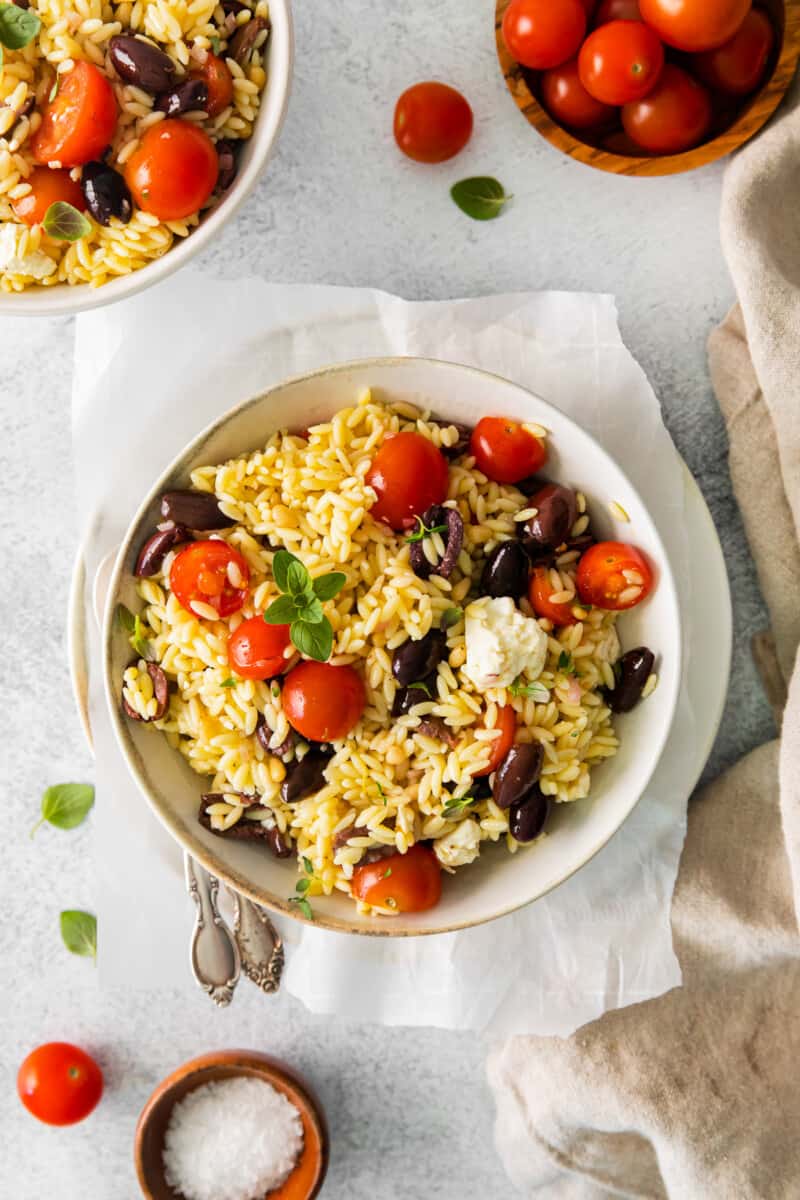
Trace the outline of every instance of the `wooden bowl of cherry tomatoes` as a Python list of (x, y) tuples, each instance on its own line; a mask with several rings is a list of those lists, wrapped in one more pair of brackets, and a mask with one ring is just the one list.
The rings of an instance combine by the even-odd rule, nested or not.
[(791, 83), (800, 53), (800, 0), (615, 0), (496, 0), (497, 51), (507, 84), (520, 110), (541, 135), (566, 154), (598, 169), (629, 175), (666, 175), (690, 170), (726, 156), (752, 137), (775, 111)]

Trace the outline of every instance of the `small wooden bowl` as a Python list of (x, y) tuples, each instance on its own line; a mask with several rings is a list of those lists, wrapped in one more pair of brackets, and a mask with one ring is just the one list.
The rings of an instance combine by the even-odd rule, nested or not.
[(795, 72), (800, 54), (800, 0), (760, 0), (760, 4), (769, 14), (778, 35), (765, 80), (758, 92), (733, 104), (730, 110), (720, 113), (709, 140), (695, 148), (676, 155), (653, 156), (645, 154), (630, 143), (621, 127), (599, 131), (597, 138), (584, 131), (579, 137), (556, 123), (539, 101), (537, 73), (520, 66), (509, 54), (502, 36), (502, 20), (511, 0), (496, 0), (496, 30), (497, 52), (507, 85), (517, 105), (534, 128), (560, 151), (594, 168), (625, 175), (654, 176), (681, 173), (708, 164), (729, 154), (750, 139), (766, 122), (786, 94)]
[(296, 1166), (282, 1187), (268, 1193), (268, 1200), (313, 1200), (320, 1192), (328, 1167), (329, 1143), (327, 1127), (321, 1106), (305, 1082), (280, 1061), (255, 1051), (230, 1050), (210, 1053), (187, 1062), (160, 1083), (151, 1096), (140, 1115), (135, 1134), (134, 1157), (140, 1187), (147, 1200), (183, 1200), (166, 1182), (163, 1161), (163, 1144), (173, 1106), (195, 1088), (206, 1083), (243, 1076), (253, 1076), (263, 1079), (287, 1097), (300, 1112), (304, 1133), (304, 1149)]

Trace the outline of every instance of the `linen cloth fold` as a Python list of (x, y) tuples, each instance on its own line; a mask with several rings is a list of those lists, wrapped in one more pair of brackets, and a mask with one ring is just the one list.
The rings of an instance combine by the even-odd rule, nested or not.
[(701, 793), (690, 806), (688, 832), (671, 912), (674, 946), (683, 970), (684, 985), (654, 1000), (606, 1015), (567, 1038), (514, 1038), (491, 1054), (487, 1070), (497, 1103), (496, 1144), (510, 1176), (526, 1195), (558, 1200), (596, 1200), (607, 1196), (679, 1200), (792, 1200), (800, 1196), (800, 671), (795, 667), (800, 636), (800, 225), (792, 199), (800, 189), (800, 108), (789, 111), (730, 164), (724, 182), (721, 221), (722, 241), (740, 301), (708, 341), (711, 377), (729, 433), (731, 476), (771, 617), (776, 673), (787, 689), (781, 739), (759, 748)]

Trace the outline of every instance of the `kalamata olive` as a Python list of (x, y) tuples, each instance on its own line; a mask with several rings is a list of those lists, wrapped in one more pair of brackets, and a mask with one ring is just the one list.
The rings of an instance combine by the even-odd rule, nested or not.
[(127, 224), (130, 220), (133, 209), (131, 194), (122, 175), (104, 162), (92, 161), (82, 166), (81, 185), (89, 212), (98, 224), (109, 226), (112, 216)]
[(227, 829), (219, 829), (212, 827), (211, 818), (207, 811), (208, 807), (214, 803), (228, 802), (231, 796), (246, 808), (261, 803), (261, 797), (257, 795), (232, 792), (212, 794), (202, 794), (198, 819), (200, 824), (212, 834), (229, 840), (248, 841), (262, 841), (275, 856), (281, 858), (289, 857), (292, 852), (292, 844), (289, 836), (281, 833), (278, 827), (268, 828), (260, 821), (252, 821), (242, 818)]
[(448, 428), (455, 427), (458, 432), (458, 439), (453, 445), (449, 446), (441, 445), (440, 448), (442, 454), (449, 459), (454, 459), (466, 453), (469, 447), (472, 431), (471, 427), (458, 422), (450, 422), (439, 420), (434, 422), (443, 428)]
[(168, 552), (173, 548), (181, 543), (190, 539), (187, 530), (179, 525), (171, 524), (166, 528), (158, 530), (145, 542), (140, 551), (134, 571), (134, 576), (142, 578), (151, 577), (158, 573)]
[(536, 784), (540, 776), (544, 757), (543, 745), (538, 742), (513, 744), (497, 769), (493, 787), (493, 798), (499, 808), (508, 809), (528, 794)]
[(163, 112), (169, 117), (176, 117), (190, 111), (204, 111), (208, 100), (208, 89), (204, 80), (188, 78), (174, 87), (158, 96), (154, 106), (155, 110)]
[(446, 646), (446, 634), (439, 630), (432, 630), (421, 639), (414, 641), (410, 639), (395, 649), (392, 661), (392, 672), (394, 677), (403, 688), (416, 681), (424, 679), (431, 675), (442, 659)]
[(521, 800), (513, 804), (509, 812), (509, 831), (518, 843), (528, 843), (533, 841), (542, 833), (550, 811), (550, 801), (536, 785), (531, 793)]
[(255, 736), (265, 751), (278, 758), (285, 764), (292, 762), (295, 757), (296, 740), (294, 732), (290, 729), (284, 740), (274, 750), (270, 744), (274, 732), (267, 726), (262, 715), (260, 714), (255, 732)]
[(152, 94), (157, 94), (169, 90), (173, 85), (176, 73), (176, 67), (169, 55), (151, 43), (138, 37), (127, 35), (116, 35), (109, 42), (109, 56), (116, 71), (122, 80)]
[(433, 505), (422, 515), (421, 520), (428, 529), (445, 526), (441, 536), (445, 544), (445, 552), (441, 561), (435, 566), (429, 562), (425, 554), (422, 541), (412, 542), (410, 549), (410, 562), (413, 570), (419, 578), (427, 579), (434, 573), (448, 579), (455, 566), (463, 544), (464, 528), (462, 518), (457, 510), (439, 505)]
[(325, 786), (324, 770), (331, 756), (328, 752), (318, 749), (311, 749), (303, 759), (292, 764), (281, 786), (281, 798), (286, 803), (296, 803), (305, 796), (319, 790)]
[(612, 689), (604, 689), (604, 697), (610, 709), (616, 713), (626, 713), (632, 710), (641, 698), (642, 692), (649, 677), (652, 672), (655, 660), (653, 653), (645, 647), (639, 647), (624, 654), (620, 660), (616, 686)]
[(290, 857), (293, 852), (291, 839), (285, 835), (276, 826), (266, 831), (266, 844), (274, 856), (281, 859)]
[(260, 17), (253, 17), (250, 21), (239, 27), (230, 42), (229, 47), (229, 55), (235, 59), (237, 63), (243, 64), (250, 59), (254, 51), (266, 42), (266, 37), (260, 37), (264, 33), (268, 34), (271, 28), (268, 20)]
[(566, 542), (577, 517), (577, 497), (572, 489), (550, 482), (530, 497), (530, 506), (537, 509), (536, 515), (530, 518), (524, 523), (520, 535), (524, 549), (532, 557), (544, 548), (556, 547)]
[(457, 737), (454, 730), (448, 726), (443, 718), (436, 716), (429, 716), (422, 719), (414, 732), (418, 733), (436, 740), (443, 742), (453, 748), (457, 745)]
[(161, 512), (164, 518), (189, 529), (200, 531), (215, 530), (232, 526), (236, 522), (223, 514), (213, 494), (190, 490), (179, 490), (166, 493), (161, 498)]
[(227, 15), (231, 14), (235, 16), (247, 9), (247, 5), (241, 2), (243, 0), (222, 0), (222, 7), (225, 14)]
[(122, 706), (125, 713), (130, 719), (146, 723), (162, 719), (166, 713), (169, 703), (169, 687), (166, 675), (162, 668), (157, 663), (147, 662), (146, 668), (153, 685), (153, 691), (157, 705), (155, 713), (151, 716), (144, 717), (131, 706), (123, 695), (122, 700)]
[(231, 185), (236, 177), (237, 165), (233, 141), (226, 139), (221, 139), (216, 145), (219, 164), (219, 173), (216, 187), (219, 192), (225, 192)]
[(529, 559), (518, 541), (508, 541), (500, 544), (492, 551), (485, 565), (481, 582), (481, 594), (495, 598), (510, 597), (516, 600), (527, 592), (529, 569)]
[(405, 715), (415, 706), (425, 702), (435, 694), (436, 684), (435, 676), (429, 676), (427, 679), (416, 681), (407, 687), (401, 687), (397, 689), (392, 707), (391, 714), (394, 718)]

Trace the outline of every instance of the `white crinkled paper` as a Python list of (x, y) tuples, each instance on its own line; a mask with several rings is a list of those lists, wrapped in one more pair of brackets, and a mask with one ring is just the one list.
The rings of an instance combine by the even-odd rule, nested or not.
[[(288, 376), (331, 363), (382, 355), (422, 355), (476, 365), (530, 387), (576, 419), (618, 460), (644, 498), (668, 549), (676, 578), (688, 580), (683, 470), (645, 375), (622, 343), (611, 296), (532, 292), (459, 301), (410, 303), (381, 292), (318, 286), (270, 285), (258, 280), (222, 282), (189, 270), (131, 300), (78, 318), (73, 404), (77, 488), (84, 527), (87, 579), (118, 541), (152, 480), (199, 430), (233, 405)], [(312, 1010), (346, 1019), (510, 1033), (566, 1034), (609, 1009), (647, 1000), (682, 982), (672, 947), (669, 911), (686, 825), (687, 766), (698, 754), (691, 706), (684, 690), (667, 750), (643, 799), (611, 842), (567, 883), (521, 912), (470, 931), (418, 939), (357, 938), (280, 921), (288, 945), (284, 987)], [(104, 984), (191, 987), (186, 948), (194, 910), (184, 894), (180, 851), (158, 824), (128, 774), (106, 715), (99, 669), (99, 636), (89, 615), (90, 700), (99, 800), (96, 810), (97, 911), (102, 928), (100, 971)]]

